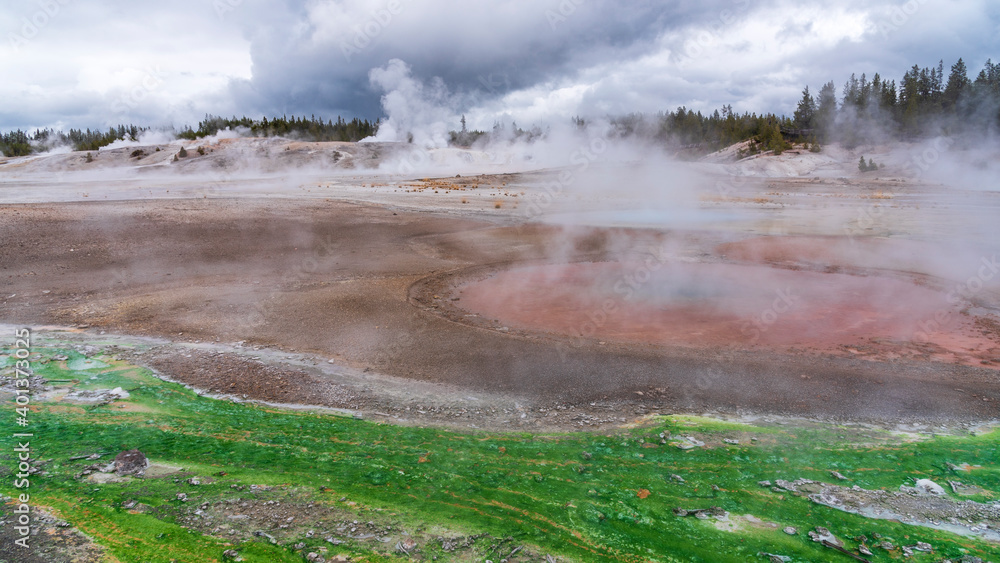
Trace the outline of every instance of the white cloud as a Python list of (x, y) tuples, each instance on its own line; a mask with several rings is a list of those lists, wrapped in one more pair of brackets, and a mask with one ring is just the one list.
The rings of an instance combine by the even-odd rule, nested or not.
[[(150, 123), (193, 123), (205, 113), (294, 114), (375, 118), (382, 113), (381, 90), (370, 83), (369, 72), (397, 58), (408, 62), (413, 83), (435, 89), (432, 79), (439, 76), (446, 86), (449, 113), (467, 112), (475, 124), (488, 127), (498, 116), (509, 115), (524, 126), (554, 116), (669, 110), (681, 105), (707, 112), (727, 103), (739, 111), (790, 113), (804, 85), (817, 89), (831, 79), (839, 86), (853, 72), (879, 73), (897, 81), (912, 64), (928, 66), (943, 58), (947, 66), (963, 56), (973, 75), (996, 50), (1000, 6), (986, 0), (839, 2), (772, 0), (709, 0), (696, 4), (638, 3), (626, 6), (607, 0), (567, 3), (563, 0), (499, 0), (485, 5), (441, 0), (291, 0), (281, 2), (220, 0), (232, 9), (218, 12), (211, 1), (183, 0), (154, 4), (109, 0), (90, 2), (51, 0), (60, 10), (48, 17), (36, 3), (8, 3), (0, 8), (0, 128), (53, 125), (100, 126), (110, 119)], [(9, 38), (24, 36), (25, 17), (36, 30), (14, 46)], [(442, 115), (432, 121), (448, 122), (454, 115)], [(397, 107), (408, 102), (388, 97)]]

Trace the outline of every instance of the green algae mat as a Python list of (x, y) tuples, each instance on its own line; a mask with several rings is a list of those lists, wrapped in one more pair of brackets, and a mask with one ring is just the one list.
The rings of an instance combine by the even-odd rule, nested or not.
[[(157, 379), (150, 370), (99, 352), (35, 345), (30, 351), (30, 397), (18, 411), (16, 348), (0, 349), (7, 426), (0, 456), (3, 538), (0, 561), (373, 561), (642, 561), (763, 562), (1000, 560), (995, 516), (1000, 509), (1000, 433), (988, 427), (946, 434), (902, 433), (865, 426), (838, 426), (806, 421), (739, 423), (684, 416), (655, 417), (640, 426), (612, 433), (528, 434), (481, 433), (387, 425), (329, 412), (295, 411), (201, 396), (186, 387)], [(141, 475), (116, 474), (113, 463), (117, 454), (137, 448), (150, 463)], [(31, 533), (23, 538), (16, 529), (21, 504), (30, 506)], [(924, 479), (940, 485), (943, 491), (919, 492)], [(29, 472), (17, 456), (29, 441)]]

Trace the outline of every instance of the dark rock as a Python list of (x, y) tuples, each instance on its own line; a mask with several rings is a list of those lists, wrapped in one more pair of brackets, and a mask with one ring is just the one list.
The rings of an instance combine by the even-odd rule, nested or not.
[(114, 463), (114, 470), (117, 475), (141, 475), (149, 465), (148, 458), (137, 449), (120, 452), (115, 458)]

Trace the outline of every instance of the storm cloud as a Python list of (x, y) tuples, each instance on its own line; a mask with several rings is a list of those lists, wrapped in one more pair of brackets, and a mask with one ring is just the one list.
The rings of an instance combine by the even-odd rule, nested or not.
[(962, 56), (974, 74), (989, 57), (998, 58), (1000, 7), (984, 0), (852, 2), (717, 0), (695, 3), (639, 1), (624, 5), (606, 0), (479, 1), (431, 0), (246, 0), (176, 1), (160, 5), (112, 0), (85, 3), (68, 0), (39, 0), (0, 7), (0, 129), (35, 127), (99, 127), (124, 120), (153, 125), (190, 125), (207, 113), (261, 115), (289, 114), (375, 118), (385, 115), (381, 96), (392, 90), (375, 78), (400, 61), (417, 87), (441, 100), (449, 115), (467, 114), (470, 127), (486, 128), (503, 116), (524, 125), (571, 117), (668, 110), (682, 105), (707, 112), (729, 103), (738, 111), (791, 113), (804, 85), (816, 88), (831, 79), (840, 86), (852, 72), (880, 73), (897, 81), (911, 65), (932, 66), (941, 58), (947, 67)]

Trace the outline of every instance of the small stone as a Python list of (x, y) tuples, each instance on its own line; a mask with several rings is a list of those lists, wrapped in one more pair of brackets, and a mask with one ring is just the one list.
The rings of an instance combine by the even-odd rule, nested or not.
[(797, 531), (798, 532), (796, 528), (791, 526), (786, 526), (788, 527), (783, 528), (783, 532), (787, 534), (792, 536), (797, 535)]
[(812, 541), (819, 543), (825, 542), (842, 548), (844, 543), (831, 533), (829, 529), (820, 526), (816, 526), (815, 531), (810, 531), (808, 534)]

